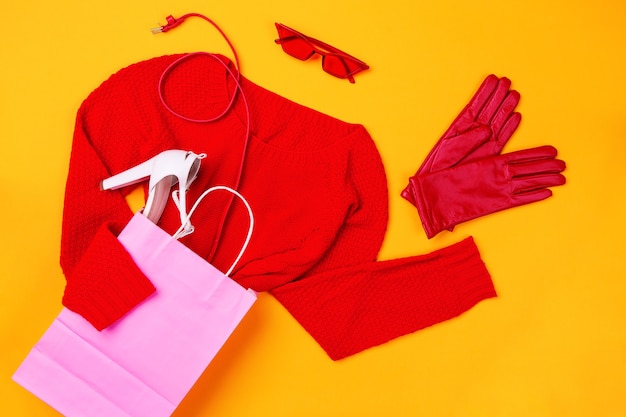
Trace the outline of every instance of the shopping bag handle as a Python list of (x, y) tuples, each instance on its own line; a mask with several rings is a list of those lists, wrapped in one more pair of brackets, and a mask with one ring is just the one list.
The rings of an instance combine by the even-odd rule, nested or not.
[[(176, 239), (179, 239), (191, 233), (193, 233), (194, 229), (190, 222), (192, 215), (203, 198), (210, 193), (219, 190), (225, 190), (230, 192), (239, 198), (244, 204), (248, 212), (250, 221), (249, 224), (249, 229), (243, 245), (238, 255), (231, 266), (225, 274), (226, 276), (230, 276), (236, 265), (243, 255), (250, 241), (254, 225), (254, 218), (252, 210), (248, 202), (240, 193), (233, 189), (226, 186), (213, 186), (202, 193), (195, 202), (187, 215), (187, 219), (172, 236)], [(175, 190), (172, 194), (174, 201), (178, 202), (178, 190)]]

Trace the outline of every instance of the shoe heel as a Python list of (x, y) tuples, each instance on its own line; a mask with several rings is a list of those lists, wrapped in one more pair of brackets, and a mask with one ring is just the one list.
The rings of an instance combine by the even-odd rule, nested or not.
[(154, 157), (140, 164), (108, 178), (102, 181), (100, 185), (101, 190), (115, 190), (129, 185), (133, 185), (143, 181), (149, 178), (152, 172), (153, 163), (155, 158)]
[(101, 190), (114, 190), (139, 183), (149, 178), (147, 199), (143, 211), (144, 216), (156, 224), (159, 220), (167, 202), (172, 187), (179, 182), (179, 189), (177, 193), (176, 205), (180, 213), (181, 224), (186, 225), (186, 232), (192, 227), (189, 223), (186, 208), (186, 190), (195, 179), (200, 167), (200, 160), (206, 157), (205, 153), (197, 154), (190, 151), (171, 149), (163, 151), (152, 158), (138, 165), (103, 180), (100, 184)]

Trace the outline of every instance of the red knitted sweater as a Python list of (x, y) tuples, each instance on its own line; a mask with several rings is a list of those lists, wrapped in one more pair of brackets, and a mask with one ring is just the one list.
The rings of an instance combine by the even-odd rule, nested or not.
[[(241, 77), (241, 85), (249, 106), (251, 129), (239, 191), (247, 198), (255, 213), (255, 229), (248, 248), (231, 277), (243, 286), (259, 291), (270, 291), (335, 360), (461, 314), (483, 299), (496, 296), (491, 279), (471, 238), (430, 254), (377, 262), (388, 219), (387, 181), (379, 153), (364, 126), (346, 123), (281, 97)], [(210, 123), (190, 122), (174, 115), (160, 101), (157, 87), (162, 73), (178, 56), (163, 56), (132, 65), (111, 76), (84, 101), (77, 114), (64, 206), (61, 263), (67, 282), (63, 303), (101, 329), (113, 323), (156, 290), (136, 266), (115, 237), (133, 214), (123, 196), (131, 190), (100, 191), (99, 181), (139, 163), (164, 150), (174, 148), (208, 154), (187, 196), (192, 203), (210, 185), (235, 185), (246, 137), (246, 112), (240, 95), (226, 115)], [(197, 119), (209, 119), (226, 109), (235, 87), (225, 68), (216, 60), (204, 55), (187, 59), (170, 72), (164, 84), (164, 96), (169, 106), (180, 114)], [(215, 193), (204, 200), (194, 216), (195, 232), (180, 241), (221, 270), (227, 270), (241, 247), (248, 225), (246, 209), (230, 196)], [(172, 233), (181, 225), (175, 205), (169, 202), (159, 226)], [(219, 227), (226, 209), (226, 221)]]

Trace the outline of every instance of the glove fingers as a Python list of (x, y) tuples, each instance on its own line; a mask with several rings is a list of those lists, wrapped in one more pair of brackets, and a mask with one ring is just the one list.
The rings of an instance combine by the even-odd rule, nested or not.
[(500, 151), (502, 150), (515, 131), (518, 127), (521, 122), (522, 117), (520, 113), (514, 111), (510, 116), (505, 122), (503, 126), (499, 130), (494, 130), (494, 134)]
[(566, 181), (565, 177), (561, 174), (557, 173), (549, 173), (547, 174), (543, 174), (518, 178), (514, 178), (512, 182), (512, 190), (514, 195), (523, 194), (549, 188), (548, 187), (563, 185)]
[(560, 174), (566, 167), (565, 161), (555, 159), (557, 152), (556, 148), (549, 146), (542, 146), (540, 147), (514, 152), (506, 155), (509, 175), (512, 177), (512, 192), (515, 194), (522, 194), (564, 184), (566, 180), (564, 176)]
[(456, 135), (467, 130), (475, 123), (478, 116), (489, 100), (498, 85), (499, 78), (491, 73), (483, 81), (474, 95), (469, 102), (444, 134), (443, 137), (446, 138)]
[(542, 146), (513, 152), (502, 155), (507, 163), (511, 164), (520, 163), (537, 160), (544, 159), (554, 158), (557, 154), (557, 149), (550, 145)]
[(493, 93), (478, 115), (477, 121), (481, 124), (486, 125), (490, 125), (494, 117), (498, 112), (507, 97), (511, 83), (510, 79), (504, 77), (499, 80)]
[(501, 136), (501, 131), (505, 125), (513, 115), (516, 108), (520, 100), (520, 95), (517, 91), (513, 90), (508, 92), (505, 99), (502, 102), (497, 112), (491, 120), (489, 124), (491, 125), (493, 131), (496, 136)]
[(552, 196), (552, 191), (546, 188), (537, 190), (518, 194), (514, 194), (512, 197), (514, 204), (514, 206), (518, 206), (528, 204), (546, 199)]
[[(509, 91), (512, 82), (506, 77), (499, 78), (491, 73), (485, 78), (472, 98), (431, 151), (416, 174), (421, 174), (451, 167), (459, 163), (478, 160), (487, 157), (498, 155), (519, 124), (521, 117), (513, 113), (519, 101), (519, 93), (515, 91)], [(502, 137), (495, 137), (493, 132), (502, 132)], [(495, 117), (495, 126), (490, 125)]]
[(509, 164), (509, 173), (513, 178), (546, 173), (558, 173), (563, 171), (566, 167), (564, 161), (556, 159), (540, 159), (518, 163)]

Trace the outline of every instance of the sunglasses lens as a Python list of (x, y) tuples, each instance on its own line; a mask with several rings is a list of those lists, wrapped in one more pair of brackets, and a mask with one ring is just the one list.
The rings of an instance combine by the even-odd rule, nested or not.
[(288, 40), (281, 44), (281, 46), (284, 52), (295, 58), (302, 60), (306, 60), (313, 54), (313, 50), (307, 42), (300, 38), (295, 38), (292, 40)]
[(341, 78), (346, 78), (349, 74), (353, 74), (356, 70), (357, 73), (361, 66), (347, 59), (334, 55), (329, 54), (324, 56), (323, 63), (323, 69), (328, 73), (334, 76)]
[(296, 33), (283, 26), (278, 26), (278, 33), (281, 40), (281, 46), (284, 52), (295, 58), (302, 60), (308, 59), (314, 52), (312, 46), (304, 39)]

